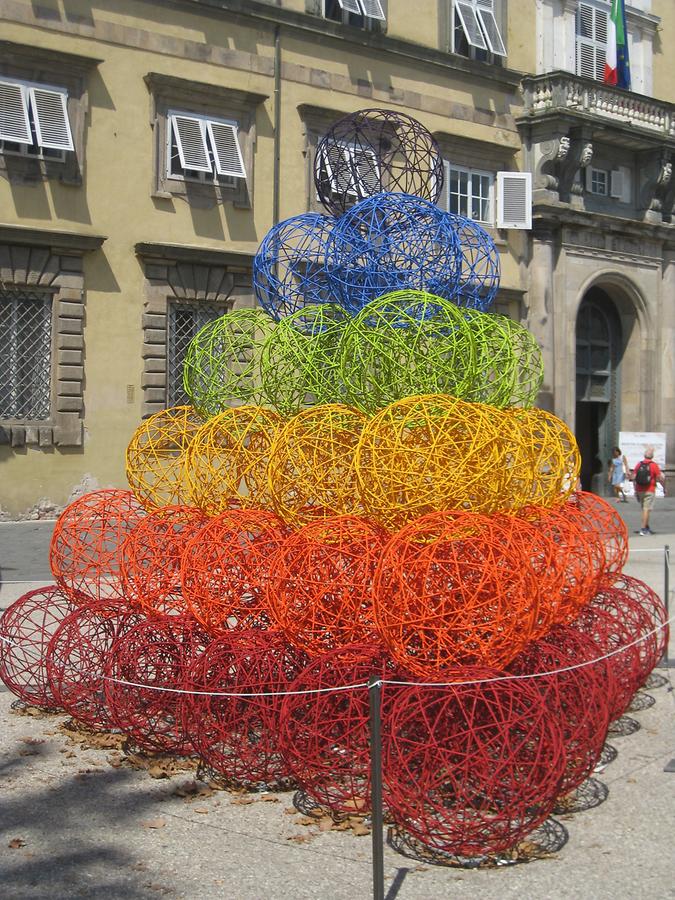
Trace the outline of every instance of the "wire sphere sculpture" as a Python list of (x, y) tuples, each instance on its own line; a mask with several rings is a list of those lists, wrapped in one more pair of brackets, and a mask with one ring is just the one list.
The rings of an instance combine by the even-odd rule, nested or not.
[(418, 121), (402, 113), (383, 109), (366, 109), (347, 115), (336, 122), (318, 144), (314, 164), (314, 181), (320, 201), (329, 212), (337, 216), (364, 197), (384, 191), (416, 195), (436, 204), (441, 195), (444, 181), (444, 167), (438, 144), (429, 131)]
[(367, 520), (354, 516), (340, 516), (309, 524), (285, 540), (271, 564), (266, 596), (271, 615), (291, 643), (312, 656), (350, 644), (378, 642), (371, 600), (374, 573), (388, 535), (383, 529)]
[(326, 245), (336, 221), (333, 217), (309, 212), (292, 217), (277, 224), (265, 236), (253, 261), (253, 287), (257, 300), (268, 315), (278, 321), (308, 305), (332, 302), (326, 259)]
[[(291, 647), (280, 632), (238, 631), (222, 635), (213, 641), (193, 666), (190, 673), (190, 682), (199, 693), (189, 695), (187, 714), (189, 731), (193, 745), (204, 763), (227, 784), (249, 788), (281, 786), (288, 775), (288, 768), (280, 752), (279, 738), (282, 694), (302, 670), (305, 658)], [(227, 694), (248, 694), (252, 696), (227, 696)], [(218, 696), (208, 696), (205, 692), (215, 692)]]
[(212, 519), (187, 542), (181, 562), (182, 593), (190, 611), (208, 632), (221, 632), (228, 629), (265, 629), (271, 625), (264, 594), (274, 554), (290, 531), (274, 513), (262, 510), (229, 510)]
[(148, 511), (170, 505), (181, 505), (190, 503), (190, 488), (186, 468), (186, 455), (188, 448), (204, 421), (192, 406), (177, 406), (162, 411), (146, 419), (135, 432), (126, 450), (126, 475), (130, 488), (138, 500)]
[(628, 529), (618, 512), (605, 499), (589, 492), (579, 491), (572, 494), (563, 508), (566, 515), (575, 519), (591, 541), (599, 542), (602, 548), (603, 556), (602, 564), (597, 567), (597, 575), (596, 590), (604, 579), (611, 575), (620, 573), (628, 560)]
[(112, 600), (108, 601), (90, 601), (79, 607), (62, 621), (49, 642), (46, 655), (46, 664), (49, 686), (60, 707), (74, 719), (92, 728), (103, 730), (109, 730), (115, 727), (105, 703), (105, 666), (115, 641), (126, 631), (143, 620), (139, 611), (132, 611), (124, 601)]
[(408, 290), (390, 293), (371, 301), (344, 329), (340, 350), (341, 379), (345, 386), (346, 402), (371, 414), (394, 401), (413, 395), (442, 393), (460, 397), (468, 395), (475, 376), (476, 349), (472, 333), (462, 311), (452, 303), (422, 291)]
[(185, 613), (186, 606), (181, 587), (181, 558), (187, 542), (206, 524), (206, 518), (200, 510), (189, 506), (167, 506), (150, 513), (135, 526), (126, 539), (122, 548), (121, 573), (125, 596), (129, 604), (141, 608), (146, 615), (157, 613)]
[(57, 521), (50, 543), (50, 565), (55, 581), (64, 592), (69, 594), (76, 603), (88, 599), (125, 599), (125, 588), (121, 573), (122, 549), (125, 540), (147, 513), (131, 492), (112, 489), (106, 489), (85, 494), (67, 506)]
[(462, 251), (453, 218), (428, 201), (406, 194), (381, 193), (363, 200), (338, 219), (327, 240), (326, 256), (330, 288), (336, 298), (352, 314), (356, 314), (369, 302), (389, 292), (407, 289), (427, 291), (448, 299), (459, 299), (458, 294), (463, 262)]
[(339, 359), (339, 350), (348, 319), (343, 309), (334, 303), (306, 306), (280, 321), (269, 337), (262, 351), (263, 398), (283, 415), (294, 415), (306, 407), (318, 404), (336, 402), (343, 396)]
[(234, 506), (248, 508), (269, 506), (269, 492), (267, 482), (267, 467), (273, 440), (282, 424), (282, 419), (276, 412), (252, 405), (228, 409), (205, 423), (197, 433), (189, 447), (186, 462), (192, 493), (192, 502), (207, 515), (214, 516)]
[(431, 276), (427, 288), (430, 292), (445, 296), (452, 296), (454, 302), (461, 307), (485, 311), (492, 305), (500, 284), (500, 256), (494, 242), (486, 230), (475, 221), (452, 213), (447, 213), (455, 229), (461, 250), (461, 265), (458, 281), (448, 283), (446, 273)]
[(322, 692), (326, 688), (340, 688), (353, 684), (364, 685), (373, 676), (384, 677), (388, 665), (379, 645), (360, 644), (330, 651), (313, 660), (291, 684), (282, 704), (280, 741), (283, 755), (292, 775), (305, 792), (320, 805), (335, 813), (365, 813), (371, 808), (370, 773), (369, 704), (368, 691), (363, 689)]
[(648, 585), (640, 579), (630, 576), (622, 572), (616, 576), (609, 576), (606, 583), (610, 584), (613, 589), (620, 591), (642, 606), (652, 624), (652, 630), (657, 630), (654, 636), (656, 643), (652, 656), (656, 664), (666, 653), (669, 644), (670, 628), (668, 621), (668, 610), (658, 594)]
[(537, 675), (531, 683), (541, 694), (547, 707), (555, 716), (561, 728), (566, 760), (560, 791), (562, 796), (576, 789), (591, 775), (601, 756), (609, 725), (608, 682), (613, 676), (607, 660), (584, 666), (578, 666), (579, 662), (600, 658), (600, 649), (591, 638), (565, 625), (555, 625), (544, 637), (529, 643), (508, 667), (509, 673), (520, 676)]
[(373, 586), (375, 620), (379, 632), (396, 662), (417, 676), (434, 680), (448, 667), (474, 664), (502, 667), (510, 662), (533, 636), (538, 611), (536, 582), (528, 565), (530, 548), (537, 541), (533, 528), (513, 517), (454, 512), (437, 512), (421, 517), (395, 534), (384, 549)]
[(338, 404), (328, 404), (304, 410), (290, 419), (278, 431), (269, 457), (268, 480), (268, 492), (275, 510), (284, 520), (297, 527), (313, 520), (346, 514), (358, 515), (362, 512), (358, 497), (355, 468), (355, 453), (361, 432), (367, 420), (364, 414), (350, 407)]
[(186, 694), (179, 692), (190, 688), (188, 677), (189, 668), (208, 644), (208, 638), (195, 620), (188, 616), (153, 616), (142, 621), (119, 636), (107, 657), (105, 673), (105, 698), (112, 721), (140, 749), (149, 752), (190, 753), (192, 748), (185, 726), (184, 707)]
[(496, 669), (483, 667), (461, 667), (443, 673), (450, 687), (408, 686), (397, 691), (388, 708), (384, 724), (383, 770), (385, 774), (385, 801), (396, 824), (433, 850), (470, 857), (510, 850), (546, 819), (555, 805), (565, 765), (564, 747), (559, 725), (540, 694), (532, 685), (523, 681), (494, 681), (504, 673)]
[(194, 337), (187, 348), (183, 371), (183, 387), (197, 412), (205, 418), (216, 415), (234, 403), (260, 403), (262, 394), (261, 354), (263, 345), (273, 329), (273, 325), (268, 315), (260, 309), (238, 309), (227, 313), (204, 326)]
[(0, 616), (0, 680), (24, 703), (47, 709), (58, 708), (58, 703), (49, 684), (47, 672), (47, 649), (50, 639), (64, 619), (76, 608), (71, 595), (54, 586), (48, 586), (27, 592), (11, 604)]

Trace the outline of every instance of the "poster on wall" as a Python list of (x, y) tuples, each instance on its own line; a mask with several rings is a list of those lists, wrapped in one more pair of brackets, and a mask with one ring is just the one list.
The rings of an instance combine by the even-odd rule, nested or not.
[[(627, 461), (629, 470), (633, 471), (635, 467), (644, 457), (645, 448), (654, 447), (654, 460), (663, 471), (665, 467), (666, 457), (666, 434), (654, 432), (627, 432), (621, 431), (619, 435), (619, 446)], [(624, 490), (627, 495), (634, 495), (634, 483), (627, 480), (624, 484)], [(664, 497), (663, 486), (656, 484), (656, 497)]]

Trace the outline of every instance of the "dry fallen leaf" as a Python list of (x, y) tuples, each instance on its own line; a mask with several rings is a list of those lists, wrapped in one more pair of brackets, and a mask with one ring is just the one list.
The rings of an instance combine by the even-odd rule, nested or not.
[(269, 802), (276, 803), (280, 802), (279, 798), (275, 796), (267, 794), (262, 796), (261, 799), (264, 802)]
[(246, 796), (241, 796), (233, 799), (231, 803), (235, 805), (248, 805), (254, 802), (253, 798)]
[(287, 837), (287, 840), (299, 843), (307, 842), (312, 840), (312, 835), (306, 834), (302, 835), (294, 835)]
[(12, 838), (8, 843), (8, 847), (12, 849), (17, 849), (23, 847), (27, 843), (23, 839), (19, 838)]
[(142, 827), (150, 829), (157, 829), (162, 828), (166, 826), (166, 820), (159, 818), (149, 820), (140, 822)]
[(356, 823), (351, 826), (352, 833), (356, 836), (363, 836), (370, 835), (371, 831), (369, 828), (362, 823)]
[(196, 813), (203, 814), (207, 814), (211, 811), (207, 808), (201, 807), (196, 807), (192, 810)]

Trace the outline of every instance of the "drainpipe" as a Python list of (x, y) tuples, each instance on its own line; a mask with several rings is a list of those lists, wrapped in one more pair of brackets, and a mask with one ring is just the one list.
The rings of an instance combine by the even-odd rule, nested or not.
[(273, 226), (279, 222), (280, 164), (280, 134), (281, 112), (281, 60), (280, 27), (277, 23), (274, 32), (274, 149), (273, 174)]

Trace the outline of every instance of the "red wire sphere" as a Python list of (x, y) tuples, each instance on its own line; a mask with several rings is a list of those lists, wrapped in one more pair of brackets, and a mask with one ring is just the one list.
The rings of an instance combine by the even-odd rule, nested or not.
[(186, 732), (184, 718), (185, 691), (190, 689), (188, 671), (208, 643), (208, 638), (199, 624), (192, 617), (156, 616), (146, 619), (121, 635), (115, 642), (108, 657), (105, 672), (105, 698), (113, 723), (142, 750), (186, 754), (191, 752), (192, 746)]
[(75, 608), (72, 596), (63, 592), (58, 586), (47, 586), (28, 592), (12, 603), (0, 617), (0, 679), (21, 700), (28, 704), (50, 709), (56, 708), (58, 703), (53, 694), (47, 677), (46, 652), (50, 639), (61, 623)]
[(431, 849), (465, 857), (499, 853), (514, 847), (550, 814), (559, 795), (565, 764), (564, 745), (559, 725), (540, 692), (528, 682), (508, 680), (493, 681), (504, 673), (487, 667), (459, 667), (445, 672), (445, 680), (456, 684), (441, 687), (413, 686), (399, 687), (387, 708), (383, 723), (383, 773), (385, 801), (396, 824)]
[[(608, 578), (606, 583), (614, 589), (622, 592), (640, 605), (646, 613), (651, 624), (650, 630), (654, 631), (654, 643), (650, 642), (652, 657), (655, 666), (665, 654), (668, 647), (670, 635), (670, 628), (668, 622), (668, 610), (658, 594), (648, 585), (640, 579), (622, 573), (617, 576)], [(647, 627), (647, 620), (642, 620), (643, 629)]]
[(203, 513), (194, 507), (182, 506), (168, 506), (150, 513), (136, 524), (124, 542), (122, 549), (121, 572), (125, 595), (130, 603), (140, 607), (147, 614), (160, 613), (185, 612), (187, 607), (182, 595), (181, 578), (181, 560), (186, 544), (203, 526), (207, 520)]
[[(372, 676), (383, 677), (388, 664), (379, 645), (359, 644), (331, 651), (314, 659), (290, 685), (282, 704), (280, 740), (283, 754), (291, 774), (305, 792), (321, 806), (337, 813), (362, 813), (368, 811), (371, 803), (369, 735), (369, 697), (366, 685)], [(361, 687), (330, 691), (355, 684)]]
[(508, 667), (508, 672), (521, 676), (534, 676), (530, 682), (540, 693), (548, 709), (554, 713), (561, 728), (566, 760), (560, 794), (567, 794), (580, 785), (593, 771), (600, 757), (609, 725), (608, 681), (613, 677), (608, 661), (604, 661), (584, 666), (579, 663), (596, 659), (602, 655), (599, 647), (591, 638), (566, 625), (557, 624), (544, 637), (530, 643)]
[(388, 535), (379, 525), (361, 517), (344, 515), (309, 524), (287, 537), (271, 563), (266, 597), (272, 618), (292, 643), (312, 656), (354, 643), (380, 641), (375, 628), (372, 600), (372, 589), (374, 574)]
[[(282, 694), (307, 662), (304, 656), (291, 647), (280, 632), (251, 630), (226, 632), (212, 642), (191, 668), (189, 679), (196, 693), (190, 695), (186, 708), (187, 726), (192, 743), (205, 765), (229, 784), (249, 787), (278, 786), (289, 774), (279, 748), (280, 711), (283, 699)], [(223, 696), (227, 694), (248, 694), (253, 696)], [(222, 693), (209, 697), (209, 692)]]
[(263, 594), (271, 559), (291, 529), (275, 514), (264, 510), (234, 509), (222, 513), (209, 521), (187, 543), (182, 559), (181, 577), (183, 595), (190, 611), (209, 632), (219, 632), (229, 628), (268, 628), (270, 623), (267, 606)]
[(89, 601), (79, 606), (62, 621), (49, 642), (46, 653), (46, 669), (50, 688), (59, 705), (75, 719), (93, 728), (108, 730), (114, 727), (105, 700), (105, 667), (114, 643), (124, 632), (141, 621), (141, 613), (132, 610), (122, 601)]
[(563, 509), (567, 513), (575, 515), (585, 533), (589, 536), (600, 540), (604, 556), (604, 564), (598, 572), (598, 583), (610, 573), (620, 573), (628, 560), (628, 531), (626, 525), (616, 509), (603, 498), (589, 492), (578, 491), (569, 498)]
[(131, 492), (111, 489), (86, 494), (66, 507), (56, 523), (50, 546), (50, 564), (54, 578), (63, 591), (82, 599), (124, 599), (124, 587), (121, 576), (121, 561), (122, 545), (131, 531), (145, 515), (145, 511)]

